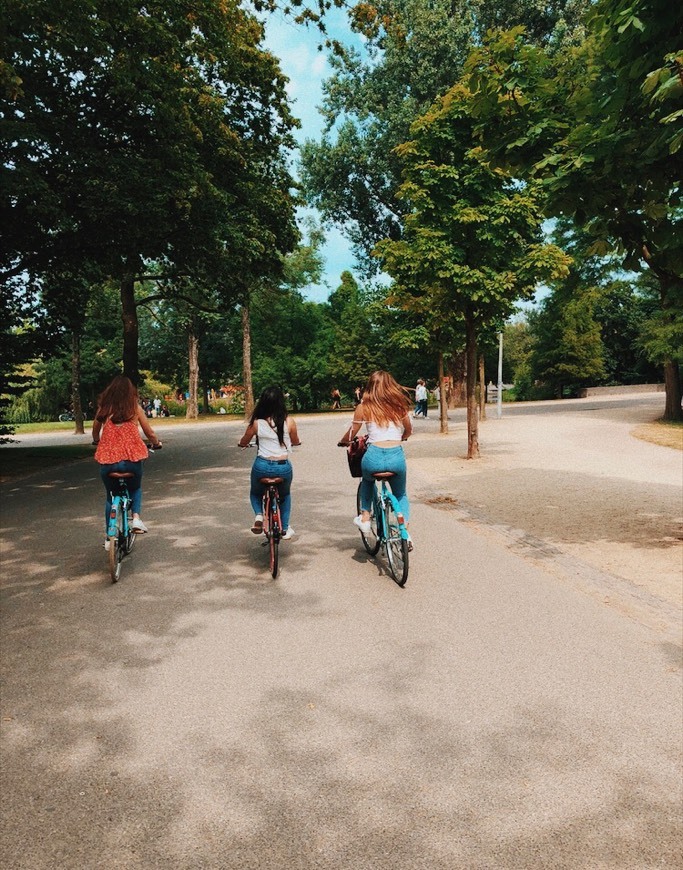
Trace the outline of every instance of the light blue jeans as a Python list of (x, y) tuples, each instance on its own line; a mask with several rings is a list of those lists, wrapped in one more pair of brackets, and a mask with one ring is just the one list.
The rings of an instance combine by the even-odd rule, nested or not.
[(290, 460), (276, 461), (257, 456), (252, 466), (251, 473), (250, 504), (255, 514), (260, 514), (262, 510), (262, 496), (266, 487), (258, 481), (263, 477), (282, 477), (284, 482), (278, 485), (278, 490), (280, 498), (280, 509), (283, 529), (286, 530), (289, 526), (289, 522), (291, 510), (291, 498), (290, 491), (293, 474), (293, 469)]
[(410, 507), (406, 491), (406, 483), (407, 471), (404, 451), (402, 446), (385, 448), (370, 444), (361, 462), (362, 475), (361, 488), (361, 510), (371, 511), (375, 479), (371, 476), (376, 472), (394, 472), (394, 476), (389, 481), (391, 489), (398, 502), (400, 510), (406, 523), (409, 521)]
[(117, 481), (109, 478), (108, 474), (113, 471), (134, 473), (134, 477), (126, 479), (127, 488), (131, 498), (132, 513), (139, 514), (141, 510), (142, 494), (141, 484), (143, 472), (143, 461), (123, 460), (117, 463), (100, 465), (100, 474), (107, 493), (105, 509), (105, 534), (107, 530), (112, 502), (112, 492), (115, 496), (119, 491), (119, 485)]

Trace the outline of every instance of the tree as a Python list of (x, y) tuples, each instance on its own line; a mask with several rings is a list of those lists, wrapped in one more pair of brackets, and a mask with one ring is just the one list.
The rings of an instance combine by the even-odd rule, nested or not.
[[(650, 269), (659, 282), (661, 322), (665, 331), (676, 330), (683, 282), (683, 213), (678, 154), (683, 138), (681, 127), (683, 96), (683, 64), (676, 42), (683, 26), (683, 9), (664, 0), (598, 0), (588, 20), (589, 38), (583, 47), (553, 54), (526, 41), (521, 28), (495, 35), (467, 62), (478, 124), (475, 132), (491, 156), (520, 176), (542, 181), (550, 214), (567, 216), (593, 237), (595, 255), (617, 250), (628, 270)], [(670, 355), (663, 360), (667, 393), (665, 418), (682, 419), (679, 365)], [(664, 353), (669, 346), (666, 341), (658, 347)]]
[(217, 284), (233, 299), (241, 282), (278, 264), (277, 250), (287, 250), (295, 240), (290, 177), (281, 155), (294, 122), (286, 105), (285, 82), (274, 57), (259, 48), (263, 27), (236, 2), (216, 4), (210, 0), (182, 0), (172, 6), (154, 2), (143, 7), (120, 0), (82, 4), (29, 4), (8, 0), (0, 146), (4, 195), (0, 203), (0, 220), (8, 230), (0, 265), (4, 277), (28, 274), (40, 278), (62, 268), (77, 276), (85, 263), (117, 281), (121, 290), (125, 372), (137, 380), (138, 329), (135, 284), (152, 261), (173, 277), (190, 274), (199, 281)]
[(578, 388), (598, 382), (604, 376), (604, 362), (600, 326), (594, 315), (598, 294), (595, 288), (571, 291), (562, 288), (544, 299), (538, 312), (529, 317), (534, 343), (531, 359), (532, 376), (550, 386), (558, 399), (563, 397), (565, 388), (569, 388), (572, 395), (577, 395)]
[(412, 129), (414, 138), (396, 150), (406, 166), (400, 194), (410, 205), (403, 240), (381, 242), (376, 248), (385, 269), (396, 280), (398, 292), (422, 300), (423, 308), (431, 310), (430, 321), (440, 318), (446, 325), (461, 317), (465, 330), (467, 357), (468, 459), (479, 456), (477, 413), (475, 394), (477, 362), (477, 336), (486, 326), (505, 319), (518, 299), (531, 297), (539, 281), (560, 277), (567, 273), (568, 259), (557, 247), (541, 242), (541, 211), (533, 189), (519, 185), (513, 178), (489, 166), (480, 148), (472, 148), (471, 93), (461, 85), (455, 85)]

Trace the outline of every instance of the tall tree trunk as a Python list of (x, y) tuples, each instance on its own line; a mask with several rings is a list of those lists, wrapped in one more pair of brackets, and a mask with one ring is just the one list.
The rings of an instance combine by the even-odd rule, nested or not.
[(448, 434), (448, 426), (447, 403), (446, 390), (444, 374), (444, 357), (442, 352), (439, 352), (438, 357), (439, 397), (440, 395), (440, 430), (441, 434)]
[(208, 415), (210, 411), (209, 385), (208, 380), (206, 374), (202, 371), (201, 375), (202, 387), (202, 397), (203, 413)]
[(244, 411), (245, 419), (249, 419), (254, 409), (254, 398), (252, 377), (251, 354), (251, 339), (250, 316), (249, 304), (244, 303), (242, 310), (243, 367), (244, 405)]
[(138, 337), (139, 331), (138, 324), (137, 309), (134, 290), (135, 286), (135, 275), (128, 275), (122, 279), (120, 287), (120, 295), (122, 307), (123, 337), (123, 372), (136, 386), (140, 383), (138, 348)]
[(480, 420), (486, 419), (486, 393), (485, 370), (485, 361), (484, 354), (480, 353), (478, 359), (478, 396), (479, 416)]
[(72, 405), (75, 422), (75, 434), (84, 434), (84, 418), (80, 393), (81, 367), (80, 338), (80, 333), (77, 327), (72, 330), (72, 367), (71, 390)]
[(479, 458), (478, 423), (478, 410), (475, 390), (477, 366), (477, 343), (475, 321), (471, 313), (467, 312), (465, 316), (466, 337), (467, 373), (467, 416), (468, 446), (467, 459)]
[(680, 371), (678, 363), (673, 360), (666, 360), (664, 364), (665, 398), (665, 405), (664, 420), (671, 421), (679, 421), (683, 420), (683, 411), (681, 405), (682, 397), (682, 388)]
[(198, 339), (192, 326), (190, 326), (188, 336), (189, 383), (188, 387), (189, 393), (189, 398), (187, 403), (186, 414), (187, 419), (198, 419), (198, 386), (199, 378), (198, 355)]
[(447, 399), (447, 404), (448, 408), (462, 407), (466, 405), (466, 351), (459, 351), (451, 356), (448, 366), (448, 374), (450, 378), (451, 385)]

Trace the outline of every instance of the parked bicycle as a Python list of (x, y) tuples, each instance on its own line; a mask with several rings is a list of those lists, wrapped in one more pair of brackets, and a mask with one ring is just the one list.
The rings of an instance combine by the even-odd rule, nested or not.
[[(402, 587), (407, 582), (409, 567), (409, 534), (397, 501), (391, 490), (390, 481), (394, 476), (394, 472), (378, 472), (373, 475), (375, 482), (370, 518), (371, 532), (360, 531), (365, 550), (373, 557), (383, 548), (391, 575), (397, 584)], [(361, 482), (358, 487), (356, 500), (357, 514), (361, 511)]]
[[(108, 520), (107, 531), (107, 544), (109, 569), (112, 582), (117, 583), (121, 574), (121, 564), (124, 557), (130, 553), (135, 543), (136, 533), (132, 526), (133, 521), (132, 498), (129, 492), (127, 481), (135, 475), (131, 472), (119, 472), (113, 471), (107, 475), (111, 482), (111, 508)], [(151, 453), (162, 448), (160, 443), (155, 449), (151, 444), (147, 446)]]

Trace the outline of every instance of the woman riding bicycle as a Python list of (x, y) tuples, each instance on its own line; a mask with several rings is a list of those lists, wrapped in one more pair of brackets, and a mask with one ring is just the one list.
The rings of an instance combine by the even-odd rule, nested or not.
[(99, 397), (97, 410), (92, 429), (93, 442), (97, 445), (95, 459), (100, 465), (100, 472), (107, 494), (105, 512), (105, 533), (111, 507), (111, 472), (128, 472), (134, 475), (128, 479), (128, 490), (131, 496), (133, 516), (132, 528), (137, 534), (149, 531), (140, 518), (142, 495), (141, 483), (143, 470), (143, 462), (149, 455), (148, 450), (139, 433), (138, 424), (154, 447), (161, 447), (161, 443), (152, 429), (138, 400), (137, 390), (129, 378), (118, 374)]
[[(409, 413), (412, 403), (405, 391), (388, 372), (379, 370), (370, 375), (360, 403), (355, 409), (353, 422), (339, 443), (348, 444), (357, 434), (362, 425), (366, 425), (368, 440), (368, 448), (362, 459), (361, 504), (361, 514), (352, 520), (366, 535), (371, 529), (370, 518), (375, 482), (372, 474), (382, 472), (392, 472), (391, 489), (399, 504), (406, 526), (409, 521), (410, 507), (406, 491), (406, 462), (402, 444), (413, 432)], [(413, 549), (412, 540), (409, 539), (409, 549)]]
[(244, 434), (238, 443), (241, 448), (247, 448), (252, 439), (256, 438), (258, 450), (251, 471), (250, 501), (255, 517), (251, 531), (256, 534), (263, 532), (262, 497), (266, 486), (260, 482), (260, 478), (273, 477), (283, 478), (283, 482), (278, 485), (282, 525), (285, 530), (281, 540), (290, 540), (295, 533), (289, 525), (291, 510), (291, 484), (293, 476), (293, 470), (289, 456), (292, 446), (299, 446), (300, 442), (295, 421), (287, 412), (284, 393), (279, 386), (271, 386), (263, 391), (256, 405)]

